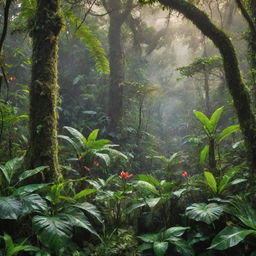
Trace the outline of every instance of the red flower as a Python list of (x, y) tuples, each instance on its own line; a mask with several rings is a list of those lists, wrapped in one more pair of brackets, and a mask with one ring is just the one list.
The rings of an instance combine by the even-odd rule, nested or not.
[(121, 179), (122, 178), (124, 180), (126, 180), (132, 177), (133, 175), (134, 174), (130, 174), (127, 172), (122, 171), (119, 175)]
[(100, 165), (100, 163), (96, 161), (93, 161), (93, 165), (98, 166)]
[(86, 167), (88, 166), (83, 166), (84, 169), (89, 172), (91, 169), (92, 168)]
[(15, 81), (16, 79), (16, 77), (9, 77), (9, 81)]
[(184, 177), (188, 177), (188, 173), (186, 171), (182, 173), (183, 178)]

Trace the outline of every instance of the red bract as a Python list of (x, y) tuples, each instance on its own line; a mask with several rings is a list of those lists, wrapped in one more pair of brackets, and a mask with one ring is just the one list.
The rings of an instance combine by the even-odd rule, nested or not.
[(122, 171), (119, 176), (121, 177), (119, 178), (123, 178), (121, 179), (126, 180), (132, 177), (133, 175), (134, 174), (130, 174), (127, 172)]
[(98, 166), (100, 165), (100, 163), (96, 161), (93, 161), (93, 165)]
[(182, 173), (183, 178), (184, 177), (188, 177), (188, 173), (186, 171)]
[(86, 171), (90, 171), (92, 169), (86, 166), (83, 166), (83, 167)]
[(9, 77), (9, 81), (15, 81), (16, 79), (16, 77)]

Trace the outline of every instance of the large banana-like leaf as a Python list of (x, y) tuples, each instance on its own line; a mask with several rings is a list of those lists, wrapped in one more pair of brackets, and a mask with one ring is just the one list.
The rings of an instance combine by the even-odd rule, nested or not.
[(61, 248), (65, 248), (67, 245), (72, 236), (72, 223), (68, 221), (67, 220), (64, 216), (60, 216), (56, 215), (57, 216), (34, 216), (32, 220), (32, 225), (39, 239), (42, 243), (45, 246), (56, 252), (58, 252)]
[(195, 203), (190, 206), (186, 208), (186, 210), (185, 214), (191, 219), (198, 221), (202, 221), (208, 224), (210, 224), (219, 218), (223, 211), (223, 207), (222, 206), (215, 203), (206, 204), (204, 203)]
[(236, 226), (229, 226), (225, 228), (220, 232), (216, 235), (211, 244), (211, 246), (207, 249), (225, 250), (236, 245), (242, 241), (250, 234), (256, 234), (256, 231), (254, 230), (250, 230), (246, 229)]

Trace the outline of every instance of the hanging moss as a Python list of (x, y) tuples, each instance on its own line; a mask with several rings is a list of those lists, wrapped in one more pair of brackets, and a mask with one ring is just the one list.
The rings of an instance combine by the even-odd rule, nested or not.
[(56, 110), (58, 94), (57, 75), (58, 39), (59, 33), (62, 27), (62, 18), (60, 14), (59, 4), (59, 0), (38, 0), (36, 13), (32, 31), (31, 32), (33, 43), (32, 66), (32, 75), (30, 89), (30, 135), (29, 148), (27, 156), (28, 163), (28, 168), (34, 168), (41, 165), (48, 165), (49, 167), (42, 180), (49, 182), (49, 181), (58, 180), (61, 176), (58, 166), (58, 154), (57, 131), (57, 114)]

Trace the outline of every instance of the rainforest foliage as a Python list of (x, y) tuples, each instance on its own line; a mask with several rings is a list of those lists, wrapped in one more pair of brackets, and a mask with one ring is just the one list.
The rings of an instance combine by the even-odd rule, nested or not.
[(187, 256), (256, 256), (256, 206), (255, 202), (256, 150), (256, 0), (250, 0), (68, 0), (0, 0), (0, 224), (0, 256)]

